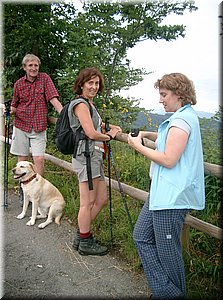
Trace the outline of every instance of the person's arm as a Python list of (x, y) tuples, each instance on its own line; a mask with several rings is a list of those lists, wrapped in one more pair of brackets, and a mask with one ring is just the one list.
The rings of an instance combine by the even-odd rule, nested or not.
[(16, 107), (11, 106), (10, 109), (10, 114), (15, 114), (16, 112)]
[(188, 133), (181, 129), (176, 127), (171, 127), (168, 134), (166, 142), (166, 144), (164, 152), (159, 151), (151, 149), (146, 147), (141, 144), (141, 131), (137, 137), (133, 137), (129, 133), (128, 140), (129, 145), (146, 157), (152, 161), (163, 166), (167, 168), (171, 168), (175, 166), (177, 162), (180, 158), (187, 144), (188, 138)]
[(111, 128), (111, 130), (106, 133), (101, 133), (96, 130), (95, 130), (90, 113), (89, 108), (84, 103), (80, 103), (74, 107), (74, 112), (75, 114), (78, 118), (85, 133), (90, 139), (98, 141), (109, 141), (111, 138), (112, 137), (113, 139), (119, 130), (118, 128)]
[(51, 99), (50, 102), (54, 107), (58, 113), (60, 113), (63, 107), (59, 100), (57, 100), (59, 99), (55, 97)]

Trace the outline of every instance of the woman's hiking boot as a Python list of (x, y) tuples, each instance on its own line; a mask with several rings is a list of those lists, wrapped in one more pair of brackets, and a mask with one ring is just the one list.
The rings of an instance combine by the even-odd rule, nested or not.
[(78, 251), (79, 246), (80, 242), (80, 232), (78, 227), (73, 243), (73, 249), (77, 251)]
[(100, 256), (105, 255), (109, 252), (108, 251), (107, 247), (103, 246), (100, 245), (93, 236), (88, 237), (90, 238), (81, 238), (78, 250), (79, 254), (84, 255), (93, 255)]
[[(73, 249), (76, 251), (78, 251), (79, 246), (80, 242), (80, 232), (79, 228), (78, 228), (75, 235), (73, 243)], [(97, 240), (94, 236), (93, 238), (97, 244)]]
[[(78, 250), (80, 243), (80, 230), (78, 227), (76, 234), (74, 238), (73, 244), (73, 248), (75, 251), (79, 251)], [(93, 238), (97, 244), (97, 240), (93, 235)]]

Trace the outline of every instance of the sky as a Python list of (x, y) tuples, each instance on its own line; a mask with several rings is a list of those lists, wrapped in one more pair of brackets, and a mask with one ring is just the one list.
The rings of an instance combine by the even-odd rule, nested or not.
[(195, 0), (195, 4), (199, 10), (191, 13), (187, 12), (182, 16), (168, 16), (165, 20), (165, 24), (182, 24), (186, 26), (186, 34), (185, 38), (179, 38), (175, 41), (170, 42), (160, 41), (157, 42), (148, 40), (137, 44), (134, 48), (128, 50), (128, 57), (131, 61), (131, 67), (138, 68), (145, 68), (145, 70), (153, 72), (152, 74), (145, 76), (142, 82), (126, 91), (122, 91), (120, 95), (143, 99), (140, 102), (140, 107), (151, 109), (155, 112), (164, 113), (163, 105), (159, 103), (159, 95), (158, 90), (154, 89), (154, 82), (165, 74), (175, 72), (183, 73), (187, 76), (194, 82), (197, 96), (197, 103), (194, 107), (195, 110), (216, 113), (219, 109), (219, 93), (218, 89), (219, 79), (219, 42), (220, 22), (218, 17), (219, 13), (219, 5), (222, 1), (214, 0)]

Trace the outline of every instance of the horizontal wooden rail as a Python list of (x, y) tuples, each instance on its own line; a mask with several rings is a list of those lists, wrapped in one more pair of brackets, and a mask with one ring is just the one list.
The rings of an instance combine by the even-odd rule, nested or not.
[(210, 175), (215, 176), (221, 179), (223, 179), (223, 166), (209, 163), (205, 162), (204, 163), (204, 171), (205, 175)]
[(198, 230), (204, 232), (209, 235), (220, 240), (223, 240), (223, 229), (220, 228), (216, 226), (201, 220), (194, 217), (189, 214), (188, 214), (185, 219), (185, 223)]

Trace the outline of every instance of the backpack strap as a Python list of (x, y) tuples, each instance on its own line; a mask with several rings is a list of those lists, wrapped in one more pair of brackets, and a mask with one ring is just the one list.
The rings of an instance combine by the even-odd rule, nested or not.
[(93, 190), (92, 176), (91, 165), (91, 161), (89, 149), (89, 140), (87, 137), (85, 144), (85, 152), (84, 154), (86, 158), (87, 174), (88, 178), (88, 182), (89, 190)]
[(84, 100), (88, 103), (89, 108), (91, 117), (93, 116), (93, 110), (91, 105), (90, 104), (88, 99), (82, 96), (78, 96), (77, 100), (78, 99), (80, 99), (80, 98)]
[[(88, 182), (89, 190), (93, 190), (92, 175), (91, 165), (91, 161), (89, 147), (89, 137), (88, 139), (84, 133), (83, 135), (81, 132), (82, 128), (81, 125), (76, 132), (76, 136), (77, 140), (76, 146), (74, 150), (74, 156), (73, 154), (74, 159), (76, 156), (78, 145), (78, 143), (80, 139), (84, 139), (85, 141), (85, 150), (84, 154), (86, 158), (86, 162), (87, 172)], [(86, 101), (89, 107), (91, 118), (93, 115), (93, 110), (90, 104), (88, 99), (87, 99), (82, 96), (78, 96), (77, 99), (81, 98)], [(81, 134), (82, 134), (82, 136), (81, 138)]]
[(73, 158), (75, 158), (77, 153), (79, 141), (82, 140), (86, 139), (86, 135), (81, 132), (82, 128), (81, 126), (76, 130), (75, 137), (75, 145), (73, 154)]
[[(85, 147), (85, 152), (84, 154), (86, 158), (86, 162), (87, 172), (88, 182), (89, 190), (93, 190), (92, 175), (91, 165), (91, 161), (89, 147), (89, 140), (86, 136)], [(91, 117), (92, 117), (93, 113), (93, 110), (90, 104), (88, 99), (84, 98), (85, 97), (81, 96), (78, 98), (82, 98), (88, 103)]]

